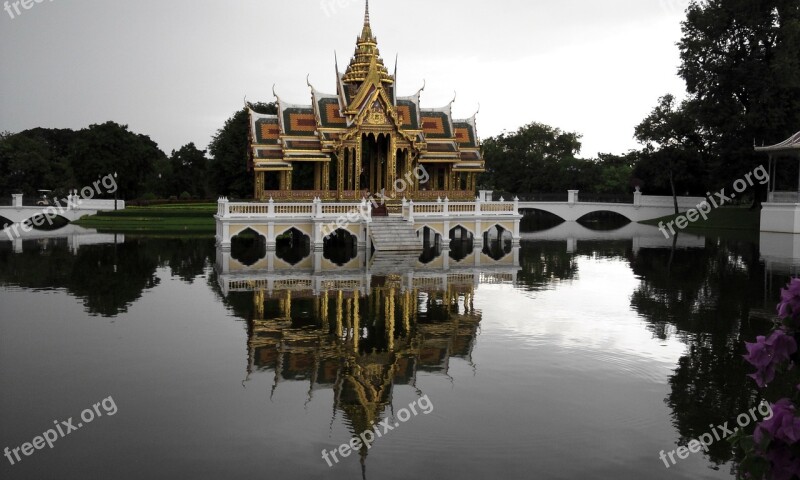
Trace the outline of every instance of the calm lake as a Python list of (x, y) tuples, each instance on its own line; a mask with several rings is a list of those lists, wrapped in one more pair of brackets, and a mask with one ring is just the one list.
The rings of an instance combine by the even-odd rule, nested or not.
[[(731, 447), (723, 440), (667, 468), (658, 453), (673, 450), (758, 405), (757, 390), (742, 359), (743, 343), (771, 329), (768, 320), (792, 266), (763, 262), (757, 237), (739, 234), (722, 238), (685, 235), (667, 242), (655, 227), (628, 226), (612, 231), (591, 231), (573, 223), (526, 235), (519, 250), (501, 244), (484, 252), (435, 250), (427, 252), (426, 262), (376, 259), (367, 270), (365, 260), (326, 252), (305, 256), (302, 247), (265, 255), (246, 245), (231, 254), (216, 251), (213, 238), (180, 239), (78, 234), (67, 237), (0, 244), (0, 447), (13, 452), (0, 460), (0, 479), (170, 479), (174, 478), (399, 479), (417, 478), (508, 479), (706, 479), (731, 478)], [(76, 428), (18, 461), (12, 450), (70, 419)], [(339, 448), (358, 435), (377, 428), (381, 435), (369, 446)]]

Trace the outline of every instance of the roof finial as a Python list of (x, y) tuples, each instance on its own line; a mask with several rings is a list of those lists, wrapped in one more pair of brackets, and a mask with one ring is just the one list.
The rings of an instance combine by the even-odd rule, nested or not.
[(369, 0), (366, 0), (365, 18), (364, 23), (365, 25), (369, 25), (370, 24), (369, 5)]

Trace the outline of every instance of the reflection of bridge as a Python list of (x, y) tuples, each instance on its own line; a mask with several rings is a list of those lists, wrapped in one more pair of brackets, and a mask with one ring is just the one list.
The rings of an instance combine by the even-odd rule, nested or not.
[[(612, 212), (623, 216), (633, 222), (637, 222), (674, 215), (674, 201), (672, 197), (664, 196), (647, 196), (638, 191), (634, 193), (633, 200), (631, 204), (619, 203), (579, 202), (579, 191), (570, 191), (568, 202), (519, 202), (519, 208), (520, 212), (533, 209), (547, 212), (555, 215), (568, 222), (574, 222), (589, 214), (597, 212)], [(695, 207), (707, 199), (701, 197), (678, 197), (678, 210), (684, 212)]]
[(47, 206), (23, 206), (22, 195), (13, 195), (12, 206), (6, 206), (0, 207), (0, 216), (13, 223), (18, 224), (39, 216), (46, 216), (50, 218), (61, 217), (71, 222), (79, 219), (84, 216), (96, 215), (100, 211), (107, 211), (114, 210), (116, 201), (118, 209), (125, 209), (125, 201), (83, 199), (76, 195), (70, 195), (63, 203)]
[[(567, 252), (574, 253), (577, 241), (599, 241), (622, 240), (632, 240), (634, 253), (643, 248), (671, 248), (673, 244), (673, 238), (665, 238), (657, 227), (636, 223), (630, 223), (619, 229), (608, 231), (592, 230), (576, 222), (565, 222), (555, 227), (544, 231), (521, 233), (522, 240), (532, 240), (567, 241)], [(674, 245), (678, 248), (705, 248), (705, 238), (680, 232)]]
[(18, 235), (9, 236), (5, 233), (9, 230), (0, 230), (0, 242), (5, 241), (12, 241), (15, 253), (23, 253), (23, 246), (25, 241), (53, 241), (59, 239), (65, 239), (71, 251), (75, 254), (81, 246), (105, 244), (124, 243), (126, 237), (121, 234), (99, 234), (96, 230), (84, 228), (69, 224), (57, 230), (50, 231), (34, 230), (27, 232), (20, 230)]

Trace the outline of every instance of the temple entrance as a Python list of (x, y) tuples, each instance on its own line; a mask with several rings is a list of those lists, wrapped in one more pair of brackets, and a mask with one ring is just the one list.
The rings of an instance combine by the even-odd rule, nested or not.
[(372, 133), (369, 134), (362, 134), (362, 170), (360, 178), (360, 190), (368, 190), (370, 194), (381, 193), (384, 189), (388, 192), (391, 189), (389, 184), (395, 180), (389, 176), (388, 167), (390, 140), (390, 136), (386, 134), (378, 134), (377, 136)]

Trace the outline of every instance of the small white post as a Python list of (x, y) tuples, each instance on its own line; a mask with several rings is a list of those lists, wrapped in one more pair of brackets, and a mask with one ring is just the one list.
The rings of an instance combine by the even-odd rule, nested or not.
[(444, 202), (443, 212), (445, 216), (448, 216), (449, 214), (449, 199), (446, 195)]
[(18, 208), (22, 207), (23, 205), (23, 195), (21, 194), (12, 194), (12, 203), (13, 207)]
[(482, 212), (481, 203), (482, 205), (482, 200), (480, 196), (476, 198), (475, 207), (475, 212), (476, 216), (481, 216)]
[(577, 190), (569, 190), (568, 193), (568, 203), (571, 204), (579, 203), (579, 191)]
[(414, 222), (414, 204), (413, 200), (411, 200), (408, 205), (408, 221), (413, 224)]
[(274, 201), (272, 197), (270, 197), (268, 203), (268, 217), (270, 218), (274, 218), (275, 214), (275, 210)]
[(322, 218), (323, 214), (323, 210), (322, 206), (321, 199), (317, 197), (314, 197), (313, 201), (314, 207), (314, 214), (315, 218)]
[(634, 194), (634, 202), (633, 202), (635, 207), (640, 207), (642, 203), (642, 193), (639, 186), (636, 186)]

